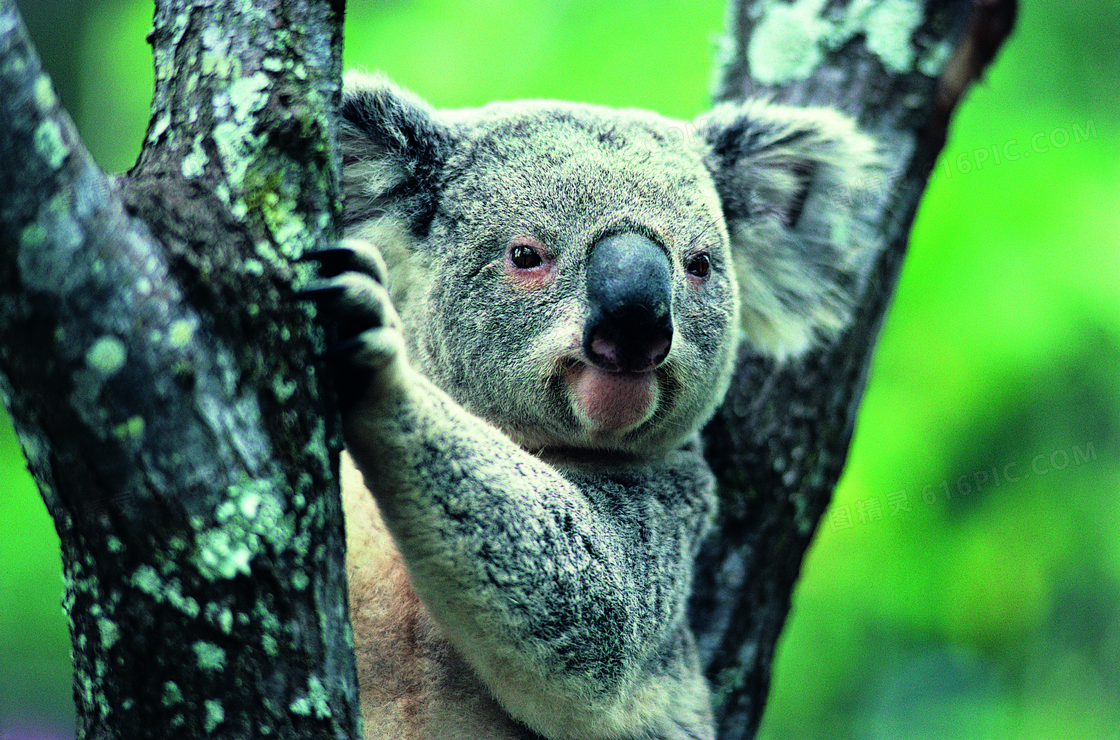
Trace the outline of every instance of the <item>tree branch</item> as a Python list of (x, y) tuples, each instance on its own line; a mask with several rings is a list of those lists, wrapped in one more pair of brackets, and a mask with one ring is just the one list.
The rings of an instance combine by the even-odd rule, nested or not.
[(913, 218), (930, 172), (943, 143), (950, 115), (971, 82), (981, 73), (1013, 27), (1016, 0), (928, 0), (922, 3), (798, 2), (736, 2), (715, 95), (722, 101), (760, 95), (791, 104), (835, 107), (851, 114), (880, 141), (888, 168), (877, 188), (878, 202), (864, 204), (867, 220), (886, 246), (878, 262), (871, 267), (852, 328), (836, 342), (794, 363), (778, 365), (743, 352), (728, 400), (705, 431), (707, 455), (721, 483), (723, 507), (720, 525), (697, 563), (692, 620), (715, 692), (721, 740), (753, 738), (761, 718), (769, 688), (775, 645), (785, 623), (801, 563), (842, 471), (876, 339), (897, 280)]
[(277, 737), (356, 737), (358, 701), (346, 607), (342, 517), (331, 465), (339, 446), (314, 373), (315, 334), (307, 310), (284, 301), (294, 276), (288, 258), (334, 241), (339, 203), (331, 117), (338, 97), (341, 3), (291, 2), (158, 3), (153, 38), (158, 90), (143, 155), (129, 176), (113, 181), (97, 170), (51, 90), (10, 0), (0, 3), (0, 113), (7, 122), (0, 135), (0, 368), (7, 405), (61, 538), (81, 737), (249, 737), (265, 726)]

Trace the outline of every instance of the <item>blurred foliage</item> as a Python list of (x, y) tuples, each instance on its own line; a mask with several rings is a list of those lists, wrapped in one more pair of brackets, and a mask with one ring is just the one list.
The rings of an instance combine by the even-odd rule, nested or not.
[[(807, 561), (780, 650), (762, 740), (945, 739), (1118, 740), (1120, 732), (1120, 385), (1120, 64), (1116, 55), (1120, 10), (1114, 0), (1074, 4), (1024, 3), (1017, 32), (959, 114), (919, 215), (902, 279), (878, 349), (847, 472)], [(460, 4), (439, 0), (350, 1), (347, 19), (346, 66), (382, 70), (441, 107), (479, 104), (495, 98), (546, 97), (649, 108), (686, 119), (705, 109), (723, 1), (595, 4), (586, 0)], [(0, 435), (0, 735), (38, 722), (62, 738), (71, 719), (67, 627), (61, 611), (57, 540), (6, 421)], [(37, 0), (33, 15), (49, 70), (66, 83), (63, 95), (94, 155), (109, 170), (125, 170), (135, 157), (146, 126), (152, 69), (144, 36), (150, 24), (150, 3), (106, 0), (83, 3), (77, 47), (49, 43), (72, 25), (74, 0)]]

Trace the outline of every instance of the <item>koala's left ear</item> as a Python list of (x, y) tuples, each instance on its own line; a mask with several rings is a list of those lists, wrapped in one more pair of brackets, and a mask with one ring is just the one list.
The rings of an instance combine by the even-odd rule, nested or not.
[(391, 82), (385, 76), (350, 72), (345, 75), (343, 104), (340, 111), (339, 136), (343, 168), (342, 176), (345, 195), (345, 225), (387, 217), (397, 219), (406, 231), (424, 233), (435, 207), (438, 176), (452, 144), (452, 136), (425, 101)]
[(845, 328), (870, 264), (879, 249), (879, 241), (866, 226), (867, 211), (875, 205), (874, 193), (882, 175), (874, 141), (857, 131), (852, 121), (836, 111), (778, 106), (758, 100), (742, 104), (719, 106), (695, 120), (698, 133), (708, 145), (707, 164), (717, 186), (729, 232), (740, 287), (741, 321), (752, 346), (779, 359), (794, 356)]

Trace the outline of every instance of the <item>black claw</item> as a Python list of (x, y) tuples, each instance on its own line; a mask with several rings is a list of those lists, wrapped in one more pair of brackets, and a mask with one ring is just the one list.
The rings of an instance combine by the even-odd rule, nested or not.
[(307, 252), (299, 258), (300, 262), (318, 262), (318, 279), (311, 280), (306, 287), (293, 293), (290, 300), (314, 301), (327, 328), (328, 346), (317, 358), (332, 376), (340, 408), (346, 410), (354, 406), (369, 382), (370, 370), (352, 363), (352, 356), (364, 346), (361, 336), (364, 331), (382, 324), (383, 315), (376, 304), (360, 300), (357, 294), (351, 292), (354, 287), (333, 279), (347, 272), (360, 273), (379, 281), (384, 279), (384, 268), (380, 261), (364, 252), (345, 246), (338, 246), (325, 249)]
[(347, 247), (334, 247), (305, 253), (299, 258), (299, 262), (313, 261), (318, 262), (320, 274), (326, 277), (333, 277), (345, 272), (361, 268), (361, 262), (354, 250)]
[(323, 353), (323, 358), (330, 359), (349, 354), (364, 347), (364, 343), (359, 334), (345, 339), (341, 339)]
[(361, 349), (365, 345), (359, 333), (352, 336), (338, 339), (332, 343), (323, 351), (316, 354), (316, 360), (331, 367), (337, 368), (346, 366), (346, 357)]
[(328, 351), (325, 356), (329, 358), (344, 354), (360, 345), (359, 335), (368, 329), (381, 326), (383, 321), (383, 315), (378, 304), (356, 300), (353, 294), (348, 295), (350, 289), (345, 285), (328, 280), (317, 280), (311, 282), (307, 288), (294, 292), (290, 300), (311, 301), (316, 304), (321, 320), (333, 327), (334, 336), (340, 338)]
[(309, 300), (314, 301), (319, 304), (336, 300), (344, 294), (346, 290), (346, 286), (330, 283), (326, 281), (313, 281), (305, 288), (294, 292), (292, 295), (292, 300)]
[(372, 277), (380, 282), (384, 279), (384, 269), (377, 259), (366, 253), (344, 246), (330, 248), (308, 252), (299, 258), (299, 261), (316, 261), (319, 265), (319, 274), (324, 277), (331, 278), (346, 272), (358, 272)]

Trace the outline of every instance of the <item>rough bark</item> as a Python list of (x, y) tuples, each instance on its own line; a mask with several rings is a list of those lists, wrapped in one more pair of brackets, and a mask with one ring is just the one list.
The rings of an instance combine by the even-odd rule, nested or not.
[(843, 468), (876, 337), (896, 285), (912, 221), (932, 167), (944, 143), (951, 114), (971, 83), (981, 74), (1011, 30), (1016, 12), (1016, 0), (936, 0), (870, 3), (844, 0), (824, 3), (799, 0), (791, 5), (778, 2), (739, 2), (730, 9), (728, 34), (717, 80), (716, 98), (727, 101), (761, 94), (780, 102), (836, 107), (854, 116), (881, 143), (888, 168), (876, 189), (878, 202), (868, 205), (872, 229), (883, 237), (885, 250), (871, 272), (852, 327), (837, 342), (795, 362), (777, 365), (743, 351), (729, 398), (704, 432), (708, 457), (720, 481), (723, 511), (719, 525), (697, 564), (692, 619), (715, 692), (720, 740), (744, 740), (755, 735), (768, 695), (775, 645), (788, 615), (792, 593), (805, 554)]
[(152, 40), (156, 63), (156, 93), (143, 155), (128, 176), (113, 180), (98, 170), (60, 106), (9, 2), (0, 3), (0, 363), (5, 400), (61, 540), (74, 664), (79, 737), (356, 737), (358, 701), (346, 605), (341, 511), (332, 469), (339, 448), (314, 370), (315, 342), (310, 310), (290, 301), (293, 255), (333, 242), (339, 204), (331, 117), (339, 95), (341, 5), (311, 1), (158, 3)]
[[(284, 299), (302, 276), (290, 260), (335, 238), (338, 196), (331, 113), (338, 98), (342, 3), (305, 0), (158, 2), (153, 33), (157, 86), (143, 154), (127, 177), (109, 179), (94, 166), (43, 74), (10, 0), (0, 0), (0, 388), (61, 539), (72, 633), (79, 732), (84, 737), (278, 737), (357, 737), (358, 707), (345, 595), (341, 514), (333, 474), (339, 439), (315, 371), (316, 336), (306, 309)], [(698, 563), (693, 619), (716, 694), (721, 739), (752, 738), (769, 688), (772, 659), (804, 554), (843, 465), (875, 338), (894, 287), (914, 212), (957, 102), (999, 47), (1014, 20), (1014, 0), (740, 1), (732, 5), (717, 92), (721, 100), (766, 93), (781, 101), (840, 106), (880, 138), (893, 169), (884, 176), (871, 217), (888, 246), (870, 275), (854, 326), (839, 342), (796, 363), (777, 366), (744, 352), (731, 396), (704, 434), (725, 498), (721, 523)]]

